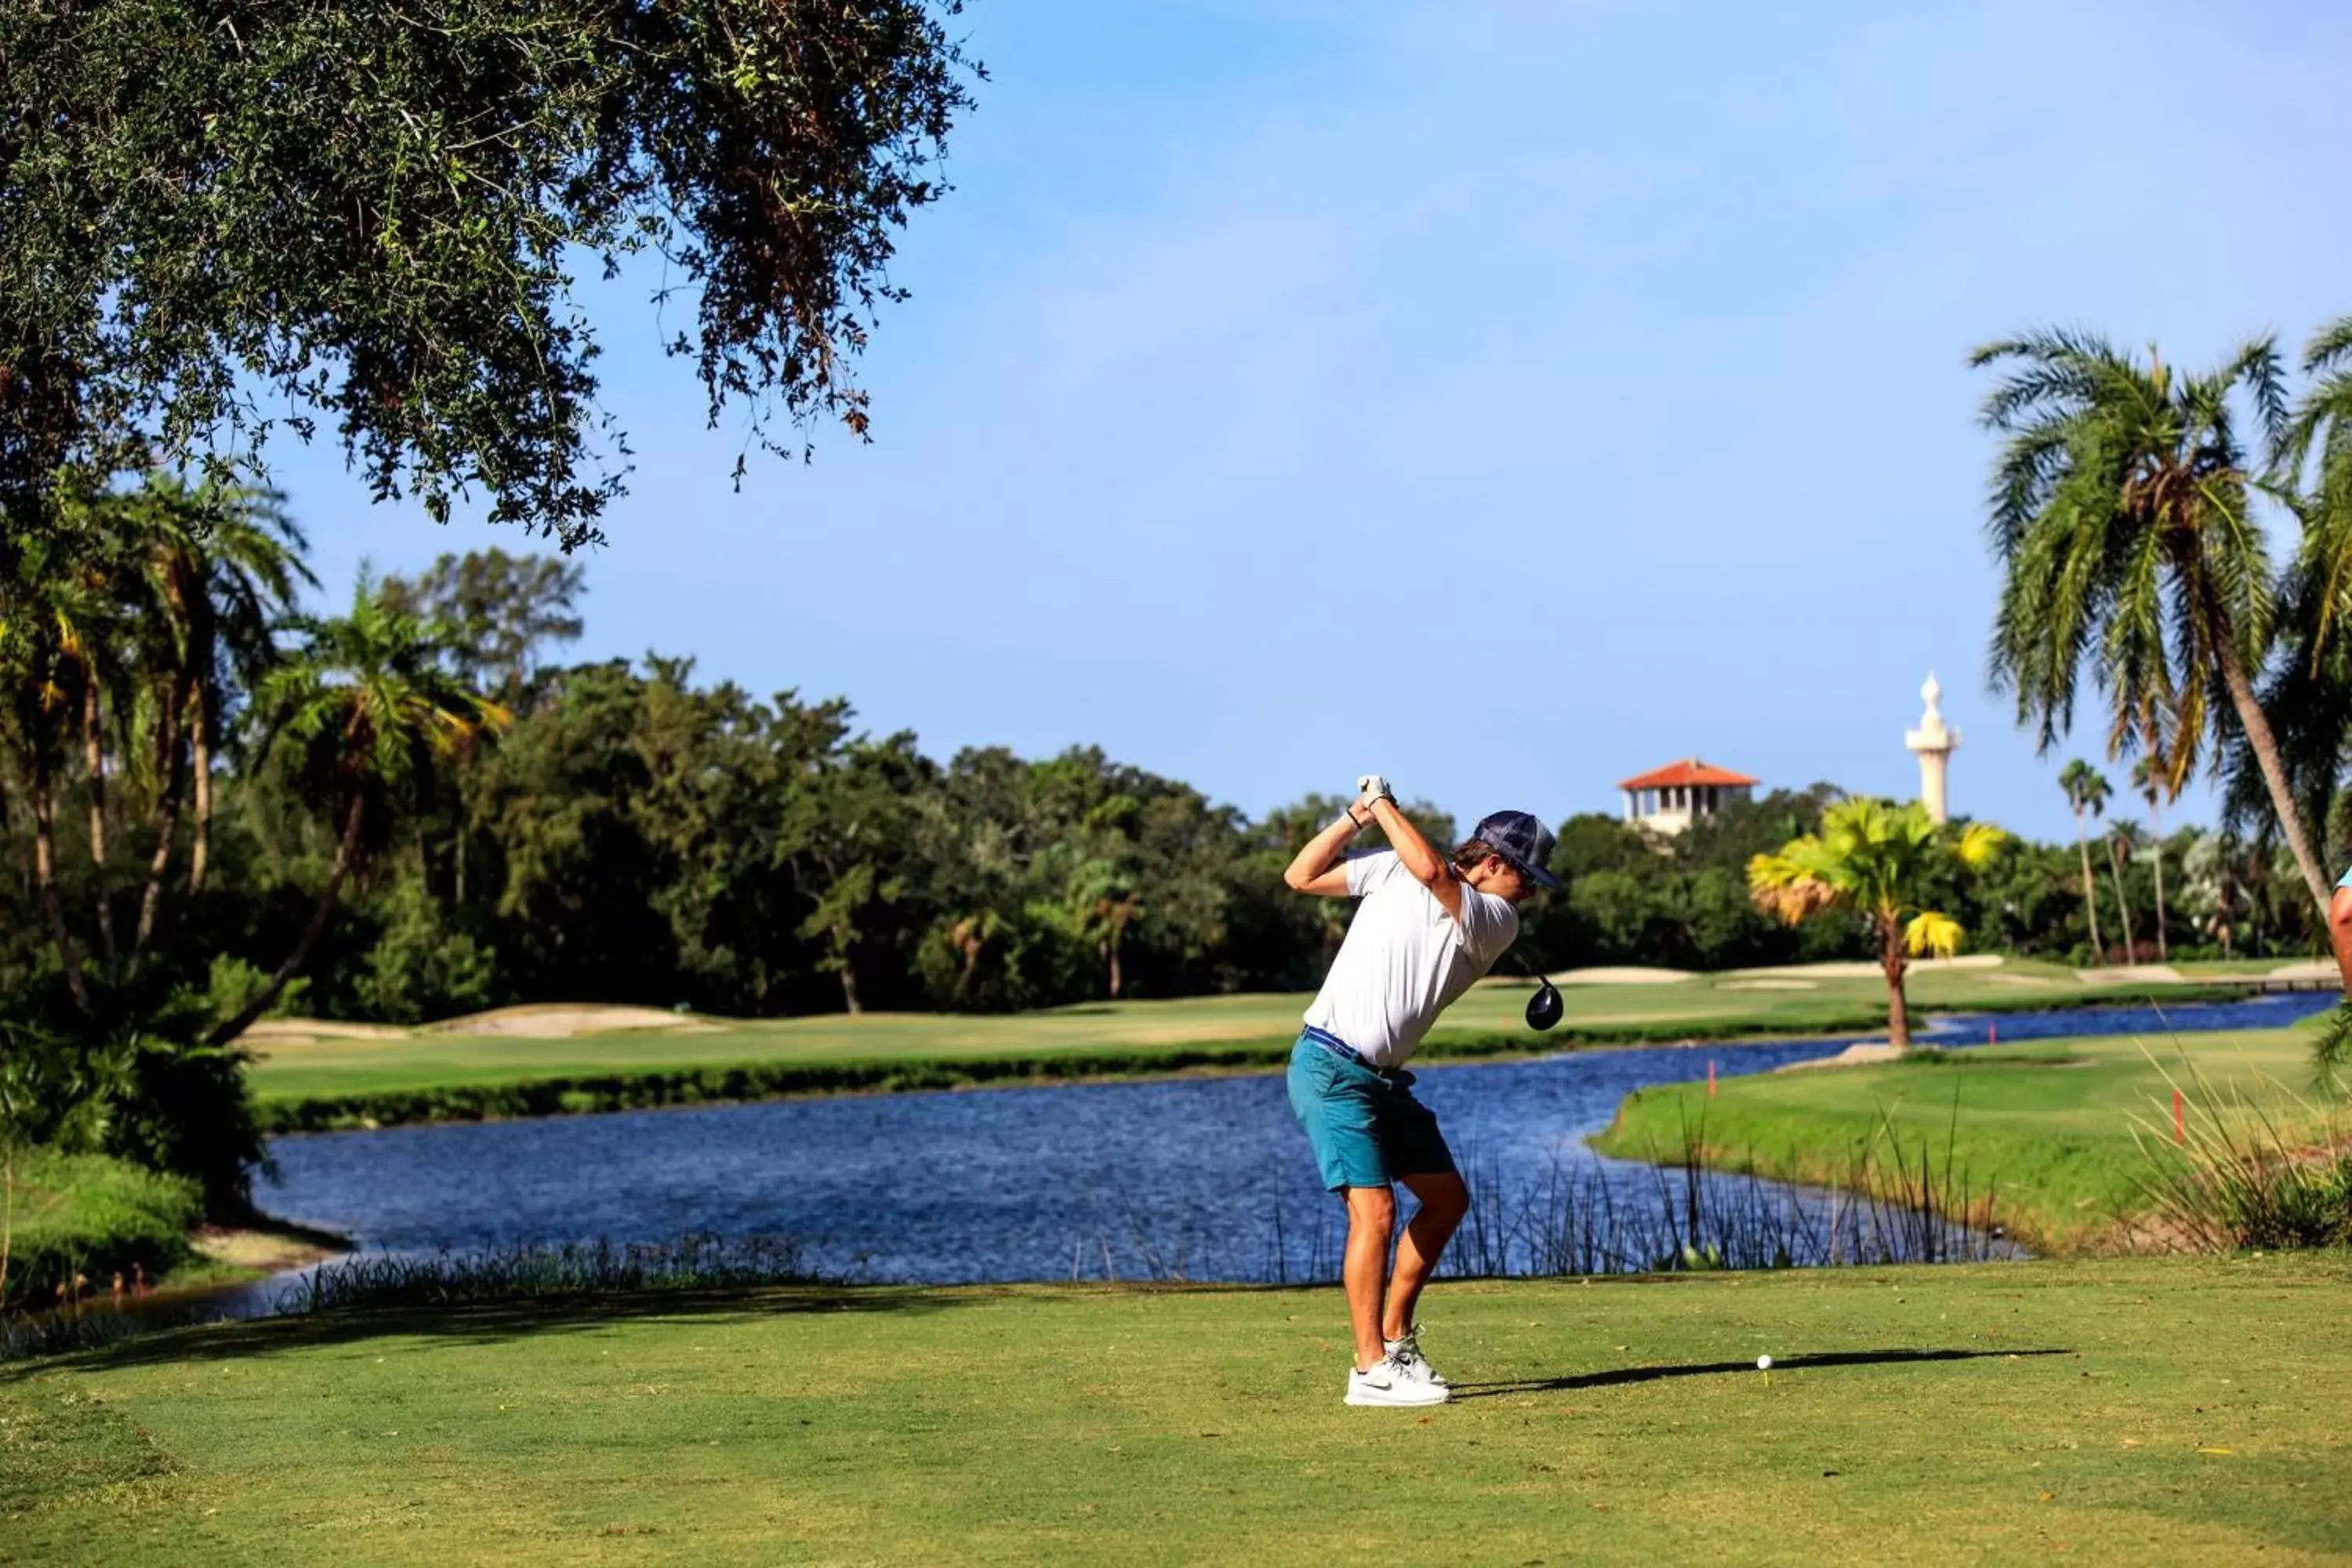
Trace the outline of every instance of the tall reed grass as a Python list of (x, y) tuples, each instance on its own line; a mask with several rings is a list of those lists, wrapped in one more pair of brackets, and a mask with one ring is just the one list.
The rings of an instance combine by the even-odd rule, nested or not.
[(296, 1314), (343, 1310), (458, 1305), (577, 1296), (717, 1289), (820, 1282), (801, 1243), (783, 1236), (724, 1237), (712, 1233), (692, 1233), (664, 1243), (619, 1245), (607, 1240), (428, 1254), (361, 1253), (313, 1268), (279, 1293), (274, 1306), (279, 1313)]
[[(2184, 1054), (2179, 1075), (2157, 1062), (2174, 1098), (2134, 1117), (2132, 1131), (2146, 1165), (2137, 1191), (2145, 1213), (2136, 1226), (2140, 1245), (2192, 1251), (2268, 1250), (2352, 1245), (2352, 1128), (2340, 1103), (2315, 1103), (2257, 1078), (2258, 1100), (2235, 1086), (2218, 1090)], [(2335, 1032), (2344, 1016), (2341, 1013), (2326, 1028)], [(2321, 1089), (2331, 1087), (2323, 1068)]]

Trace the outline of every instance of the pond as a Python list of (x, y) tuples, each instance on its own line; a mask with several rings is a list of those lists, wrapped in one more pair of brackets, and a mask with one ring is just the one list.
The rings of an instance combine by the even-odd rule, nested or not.
[[(264, 1209), (393, 1251), (462, 1250), (572, 1241), (663, 1241), (690, 1232), (794, 1237), (825, 1275), (919, 1284), (1150, 1277), (1265, 1282), (1333, 1276), (1341, 1212), (1320, 1184), (1277, 1076), (1244, 1076), (872, 1096), (294, 1136), (272, 1143), (276, 1170), (256, 1191)], [(1421, 1071), (1417, 1092), (1440, 1115), (1480, 1202), (1450, 1263), (1469, 1272), (1551, 1272), (1581, 1258), (1606, 1267), (1658, 1267), (1657, 1247), (1677, 1240), (1682, 1177), (1593, 1155), (1583, 1144), (1631, 1090), (1653, 1085), (1752, 1072), (1834, 1053), (1848, 1038), (1590, 1051), (1517, 1061), (1433, 1065)], [(2329, 995), (2299, 994), (2179, 1009), (2107, 1008), (1938, 1020), (1922, 1041), (1948, 1046), (2079, 1036), (2279, 1026), (2333, 1004)], [(1839, 1227), (1885, 1223), (1827, 1194), (1711, 1175), (1703, 1195), (1763, 1261), (1823, 1262)], [(1954, 1237), (1923, 1232), (1885, 1244), (1892, 1256), (1942, 1256)]]

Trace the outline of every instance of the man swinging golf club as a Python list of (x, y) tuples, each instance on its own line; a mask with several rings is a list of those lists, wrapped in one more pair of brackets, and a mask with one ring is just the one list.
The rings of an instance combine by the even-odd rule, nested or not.
[[(1561, 886), (1546, 868), (1554, 837), (1533, 815), (1507, 810), (1488, 816), (1450, 858), (1440, 856), (1397, 807), (1386, 781), (1374, 774), (1360, 781), (1360, 798), (1301, 850), (1286, 873), (1286, 885), (1303, 893), (1362, 900), (1291, 1056), (1287, 1082), (1292, 1105), (1309, 1138), (1326, 1186), (1344, 1195), (1350, 1221), (1342, 1272), (1356, 1347), (1345, 1400), (1349, 1405), (1416, 1406), (1444, 1403), (1452, 1391), (1421, 1353), (1414, 1311), (1421, 1291), (1469, 1204), (1466, 1190), (1433, 1115), (1414, 1098), (1405, 1064), (1441, 1013), (1496, 963), (1518, 933), (1516, 904), (1537, 889)], [(1395, 1218), (1394, 1184), (1402, 1182), (1421, 1204), (1397, 1247), (1393, 1279), (1385, 1278)], [(1354, 835), (1371, 825), (1385, 832), (1391, 849), (1358, 857), (1346, 854)]]

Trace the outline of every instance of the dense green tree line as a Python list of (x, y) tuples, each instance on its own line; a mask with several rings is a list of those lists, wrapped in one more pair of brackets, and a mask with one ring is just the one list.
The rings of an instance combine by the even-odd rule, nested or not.
[[(847, 703), (701, 681), (688, 658), (563, 662), (583, 626), (580, 566), (491, 552), (446, 558), (415, 578), (362, 579), (338, 615), (306, 615), (304, 540), (267, 491), (156, 478), (136, 486), (58, 490), (54, 521), (0, 583), (0, 1089), (15, 1125), (64, 1147), (101, 1147), (203, 1173), (231, 1200), (255, 1152), (233, 1051), (239, 1031), (271, 1009), (408, 1023), (514, 1001), (604, 1001), (759, 1016), (845, 1008), (1012, 1010), (1108, 998), (1311, 987), (1344, 931), (1347, 907), (1288, 896), (1280, 868), (1340, 802), (1312, 796), (1257, 818), (1089, 747), (1038, 760), (984, 746), (934, 759), (908, 734), (862, 731)], [(1623, 963), (1707, 969), (1871, 954), (1869, 931), (1851, 920), (1787, 926), (1757, 909), (1747, 884), (1749, 860), (1818, 827), (1839, 792), (1825, 784), (1737, 805), (1672, 840), (1594, 815), (1565, 821), (1554, 863), (1570, 890), (1532, 908), (1517, 963), (1529, 968)], [(2117, 840), (2094, 901), (2081, 896), (2088, 846), (2017, 845), (1923, 891), (1984, 945), (2083, 963), (2123, 954), (2089, 936), (2095, 910), (2177, 952), (2300, 951), (2295, 869), (2284, 854), (2194, 831)], [(1455, 825), (1426, 802), (1412, 808), (1435, 838)], [(2171, 896), (2159, 925), (2153, 884), (2168, 865)]]

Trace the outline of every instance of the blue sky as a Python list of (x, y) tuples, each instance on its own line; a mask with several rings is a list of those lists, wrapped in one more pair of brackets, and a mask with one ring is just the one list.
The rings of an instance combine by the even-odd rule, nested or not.
[[(1980, 532), (1990, 440), (1975, 425), (1970, 346), (2033, 324), (2079, 324), (2196, 363), (2263, 330), (2294, 342), (2352, 305), (2352, 224), (2338, 170), (2352, 122), (2352, 13), (2317, 5), (1723, 5), (1246, 0), (978, 0), (962, 21), (993, 78), (952, 146), (954, 194), (908, 231), (895, 275), (916, 297), (887, 313), (860, 376), (875, 398), (874, 442), (820, 432), (814, 462), (755, 461), (739, 495), (729, 482), (742, 428), (709, 429), (689, 368), (664, 358), (645, 278), (583, 289), (605, 346), (606, 400), (635, 446), (635, 476), (588, 563), (586, 656), (683, 653), (761, 693), (847, 694), (874, 730), (914, 729), (934, 754), (997, 742), (1036, 755), (1087, 741), (1255, 813), (1375, 768), (1467, 819), (1496, 806), (1614, 810), (1616, 779), (1692, 752), (1778, 783), (1913, 794), (1916, 771), (1899, 742), (1931, 666), (1967, 738), (1954, 765), (1954, 806), (2046, 837), (2072, 833), (2054, 774), (1983, 680), (1994, 580)], [(337, 598), (363, 558), (388, 571), (526, 535), (369, 503), (331, 450), (283, 447), (276, 468)]]

